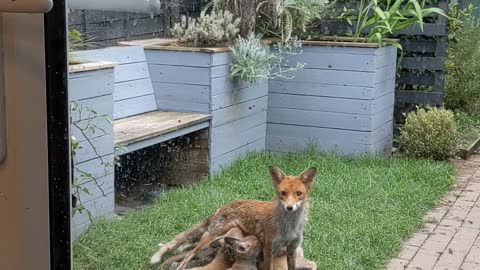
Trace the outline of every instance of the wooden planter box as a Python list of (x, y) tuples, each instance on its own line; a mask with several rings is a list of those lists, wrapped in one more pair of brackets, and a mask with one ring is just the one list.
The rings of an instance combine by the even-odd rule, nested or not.
[(480, 149), (480, 134), (479, 136), (475, 141), (471, 143), (469, 147), (465, 149), (461, 149), (457, 152), (457, 156), (463, 159), (469, 159), (471, 155), (473, 155), (476, 151)]
[[(83, 148), (78, 150), (75, 158), (74, 167), (74, 174), (77, 175), (79, 170), (90, 173), (97, 179), (101, 189), (97, 185), (94, 181), (85, 181), (81, 183), (82, 187), (87, 188), (90, 194), (80, 192), (80, 199), (85, 208), (89, 210), (93, 218), (113, 216), (114, 210), (114, 168), (102, 166), (102, 160), (113, 165), (114, 157), (114, 147), (113, 126), (103, 119), (96, 118), (91, 122), (106, 132), (87, 132), (84, 134), (77, 128), (71, 124), (71, 133), (81, 144)], [(113, 114), (113, 105), (114, 71), (112, 63), (104, 62), (97, 62), (70, 66), (69, 94), (69, 101), (76, 102), (82, 107), (96, 111), (99, 115), (106, 116), (111, 118)], [(91, 225), (87, 212), (83, 211), (82, 213), (77, 212), (72, 219), (72, 233), (74, 241)], [(91, 118), (85, 112), (81, 115), (76, 111), (71, 111), (71, 117), (72, 121), (85, 120), (78, 123), (82, 125)], [(90, 144), (86, 142), (86, 137), (89, 138), (101, 158), (96, 155)]]
[(294, 79), (277, 79), (269, 81), (269, 94), (267, 140), (267, 149), (279, 152), (302, 152), (310, 145), (323, 152), (331, 152), (342, 155), (353, 155), (378, 153), (390, 155), (392, 147), (394, 96), (397, 52), (395, 47), (387, 46), (380, 48), (373, 44), (347, 42), (320, 41), (316, 42), (304, 42), (303, 53), (289, 58), (291, 63), (301, 62), (306, 64), (305, 68), (291, 74)]
[(144, 46), (157, 104), (159, 110), (203, 113), (212, 115), (210, 137), (210, 172), (215, 173), (229, 164), (239, 156), (244, 155), (247, 151), (265, 150), (267, 108), (268, 100), (268, 85), (266, 81), (253, 86), (243, 82), (235, 82), (230, 79), (229, 72), (232, 53), (226, 48), (189, 48), (174, 46), (166, 44), (143, 44)]

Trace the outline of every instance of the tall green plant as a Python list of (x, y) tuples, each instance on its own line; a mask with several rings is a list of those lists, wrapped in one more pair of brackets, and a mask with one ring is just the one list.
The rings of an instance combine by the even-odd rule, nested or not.
[(367, 41), (373, 43), (378, 43), (380, 47), (385, 42), (402, 49), (400, 43), (385, 40), (388, 36), (411, 25), (418, 24), (423, 32), (424, 18), (432, 14), (436, 14), (447, 17), (442, 9), (434, 7), (426, 7), (425, 1), (420, 2), (417, 0), (386, 0), (382, 1), (376, 0), (361, 0), (358, 13), (354, 38), (359, 39), (365, 33), (367, 33)]

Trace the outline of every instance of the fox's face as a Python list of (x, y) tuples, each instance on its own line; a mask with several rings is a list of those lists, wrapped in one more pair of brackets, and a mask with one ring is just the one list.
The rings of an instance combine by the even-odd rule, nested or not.
[(308, 193), (309, 193), (316, 173), (316, 169), (312, 167), (308, 169), (302, 173), (298, 176), (287, 176), (283, 171), (276, 167), (271, 166), (270, 169), (270, 175), (271, 175), (273, 184), (276, 190), (276, 196), (279, 201), (287, 212), (293, 212), (300, 208), (307, 198)]
[(225, 242), (232, 247), (235, 251), (236, 256), (246, 259), (254, 258), (258, 257), (259, 254), (261, 250), (261, 244), (257, 238), (257, 237), (256, 237), (252, 235), (239, 239), (232, 237), (225, 237)]

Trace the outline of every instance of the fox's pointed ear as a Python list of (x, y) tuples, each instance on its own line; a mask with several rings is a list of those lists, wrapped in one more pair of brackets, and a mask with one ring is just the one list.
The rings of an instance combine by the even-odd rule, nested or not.
[(272, 178), (272, 181), (274, 186), (278, 185), (281, 181), (283, 181), (286, 175), (282, 170), (277, 167), (273, 166), (270, 166), (269, 169), (270, 174)]
[(233, 247), (235, 245), (236, 241), (240, 240), (239, 239), (232, 237), (227, 236), (227, 237), (224, 238), (225, 243), (228, 245)]
[(314, 178), (316, 174), (316, 168), (314, 167), (312, 167), (308, 169), (301, 173), (299, 177), (300, 177), (301, 181), (308, 185), (310, 187), (313, 182)]

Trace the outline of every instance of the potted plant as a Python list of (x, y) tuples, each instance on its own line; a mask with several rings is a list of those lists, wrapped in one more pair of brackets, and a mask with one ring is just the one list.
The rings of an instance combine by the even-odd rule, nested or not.
[(393, 133), (393, 118), (395, 81), (397, 62), (397, 49), (402, 49), (398, 41), (386, 38), (391, 34), (413, 24), (422, 25), (424, 16), (434, 13), (444, 14), (442, 10), (435, 8), (427, 8), (418, 1), (414, 0), (379, 1), (375, 0), (362, 0), (358, 10), (353, 37), (326, 37), (313, 34), (303, 42), (303, 54), (292, 56), (296, 61), (305, 62), (306, 68), (297, 72), (293, 80), (275, 79), (269, 81), (269, 103), (267, 137), (267, 149), (280, 152), (301, 151), (309, 144), (314, 144), (318, 150), (348, 155), (371, 153), (391, 154)]

